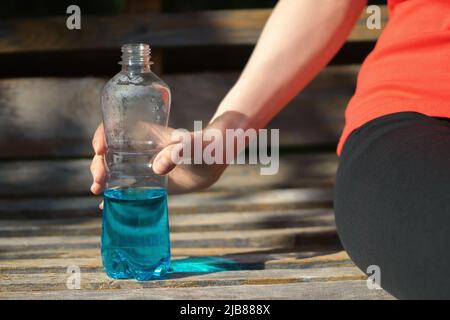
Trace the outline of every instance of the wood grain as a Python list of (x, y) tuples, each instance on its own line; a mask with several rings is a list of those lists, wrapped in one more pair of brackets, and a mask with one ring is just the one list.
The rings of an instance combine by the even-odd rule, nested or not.
[[(81, 289), (88, 290), (100, 290), (117, 289), (126, 290), (144, 288), (170, 288), (197, 287), (249, 285), (280, 284), (307, 282), (334, 281), (365, 280), (368, 276), (352, 265), (348, 267), (331, 267), (308, 269), (287, 269), (282, 271), (273, 269), (267, 270), (249, 270), (225, 271), (200, 274), (180, 273), (170, 274), (166, 280), (161, 280), (138, 282), (130, 280), (116, 281), (111, 280), (102, 272), (95, 273), (83, 272), (82, 275)], [(0, 288), (0, 292), (7, 292), (22, 291), (32, 288), (32, 291), (44, 291), (63, 290), (67, 289), (66, 282), (69, 275), (65, 272), (60, 273), (34, 274), (13, 274), (1, 276), (2, 285)]]
[(0, 299), (104, 299), (108, 299), (112, 300), (121, 299), (186, 299), (190, 300), (195, 299), (225, 299), (229, 300), (252, 299), (263, 299), (267, 300), (280, 299), (287, 299), (291, 300), (302, 299), (306, 300), (310, 299), (314, 300), (335, 299), (349, 300), (352, 299), (360, 300), (371, 299), (392, 299), (394, 298), (383, 290), (368, 290), (366, 281), (362, 280), (354, 280), (350, 281), (311, 282), (268, 285), (226, 286), (213, 286), (206, 289), (202, 287), (186, 288), (151, 288), (145, 289), (111, 290), (94, 291), (86, 290), (70, 290), (43, 292), (24, 292), (0, 293)]
[[(333, 251), (312, 251), (304, 250), (292, 251), (286, 250), (280, 251), (273, 249), (262, 251), (254, 249), (245, 248), (246, 251), (235, 252), (236, 248), (228, 249), (230, 253), (224, 253), (226, 249), (222, 248), (222, 255), (203, 255), (196, 251), (193, 255), (186, 256), (174, 254), (172, 262), (174, 266), (189, 262), (194, 270), (196, 265), (205, 265), (209, 263), (197, 258), (212, 258), (210, 264), (212, 265), (216, 264), (225, 266), (224, 269), (235, 270), (290, 269), (306, 269), (345, 266), (353, 265), (346, 253), (337, 249)], [(99, 272), (103, 270), (98, 247), (97, 250), (97, 255), (90, 257), (77, 257), (51, 258), (45, 259), (41, 258), (31, 259), (4, 259), (0, 260), (0, 274), (4, 278), (12, 274), (34, 274), (57, 273), (65, 273), (68, 267), (74, 265), (79, 267), (82, 272)], [(174, 248), (174, 253), (183, 254), (190, 251), (186, 248)], [(79, 252), (79, 250), (67, 248), (65, 252)], [(213, 258), (219, 258), (223, 260), (217, 261)], [(47, 249), (55, 250), (56, 249), (48, 247)]]

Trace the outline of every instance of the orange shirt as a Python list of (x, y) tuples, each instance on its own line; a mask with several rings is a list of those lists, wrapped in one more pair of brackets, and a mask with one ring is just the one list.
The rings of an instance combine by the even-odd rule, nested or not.
[(442, 117), (450, 117), (450, 0), (388, 0), (389, 12), (389, 20), (373, 51), (369, 55), (362, 65), (358, 77), (356, 90), (345, 112), (346, 124), (338, 145), (337, 151), (339, 155), (347, 137), (356, 129), (370, 120), (392, 113), (407, 111), (415, 111), (429, 116)]

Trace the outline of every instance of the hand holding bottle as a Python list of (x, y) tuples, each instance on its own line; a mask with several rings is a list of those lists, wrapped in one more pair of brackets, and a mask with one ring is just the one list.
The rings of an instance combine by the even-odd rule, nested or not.
[[(144, 130), (153, 140), (157, 142), (159, 151), (152, 160), (152, 162), (148, 169), (159, 175), (168, 175), (169, 193), (184, 193), (202, 189), (209, 187), (217, 181), (227, 167), (227, 164), (184, 164), (176, 165), (173, 160), (172, 155), (173, 150), (178, 142), (172, 139), (173, 128), (165, 128), (160, 126), (148, 124)], [(95, 132), (92, 143), (95, 153), (91, 166), (91, 171), (94, 181), (91, 187), (91, 192), (97, 195), (102, 193), (105, 187), (106, 169), (104, 158), (107, 149), (103, 125), (100, 125)], [(197, 136), (202, 135), (205, 130), (212, 129), (217, 129), (223, 132), (228, 128), (236, 127), (245, 121), (243, 116), (235, 112), (227, 112), (213, 121), (202, 131), (189, 133), (192, 140)]]

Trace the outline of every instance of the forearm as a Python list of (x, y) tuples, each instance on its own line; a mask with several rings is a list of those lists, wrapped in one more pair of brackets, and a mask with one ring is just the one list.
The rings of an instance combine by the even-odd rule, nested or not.
[(238, 125), (241, 127), (262, 128), (300, 91), (312, 80), (337, 52), (347, 38), (366, 3), (366, 0), (280, 0), (266, 24), (251, 57), (237, 82), (222, 101), (214, 116), (212, 121), (227, 113), (234, 113), (241, 114), (245, 122)]

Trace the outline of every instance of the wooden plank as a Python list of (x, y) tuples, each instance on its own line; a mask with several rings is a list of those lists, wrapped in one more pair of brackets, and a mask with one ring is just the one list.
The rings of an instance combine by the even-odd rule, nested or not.
[[(205, 213), (239, 211), (274, 210), (281, 210), (305, 208), (331, 208), (333, 199), (333, 192), (331, 188), (293, 188), (291, 189), (256, 190), (249, 190), (245, 193), (240, 190), (236, 191), (220, 191), (215, 192), (209, 191), (195, 193), (184, 195), (169, 195), (169, 210), (171, 214), (192, 213)], [(0, 199), (0, 219), (16, 219), (27, 218), (42, 219), (56, 217), (96, 217), (101, 211), (97, 208), (102, 198), (93, 196), (91, 197), (38, 198), (10, 199)]]
[[(306, 227), (315, 226), (334, 226), (334, 215), (331, 209), (298, 209), (294, 210), (278, 210), (245, 212), (234, 212), (194, 214), (170, 215), (170, 232), (220, 231), (233, 230), (250, 230), (270, 228)], [(60, 219), (44, 220), (37, 220), (27, 219), (2, 221), (0, 228), (0, 237), (47, 236), (91, 236), (100, 234), (101, 218), (99, 214), (99, 218), (77, 219), (64, 218)]]
[[(114, 281), (106, 276), (104, 272), (92, 273), (81, 272), (81, 278), (80, 289), (87, 290), (99, 290), (118, 289), (123, 290), (151, 288), (166, 288), (197, 287), (254, 285), (275, 284), (282, 284), (306, 282), (365, 280), (368, 276), (354, 266), (349, 267), (334, 267), (322, 268), (274, 270), (247, 270), (208, 272), (204, 273), (184, 273), (175, 272), (163, 280), (156, 280), (140, 282), (129, 280)], [(1, 276), (1, 283), (0, 292), (29, 291), (45, 291), (62, 290), (67, 289), (66, 281), (70, 274), (64, 272), (60, 273), (32, 274), (6, 274)], [(176, 270), (176, 263), (174, 267)]]
[(345, 300), (354, 299), (392, 299), (394, 298), (383, 290), (372, 290), (368, 289), (366, 281), (362, 280), (346, 281), (310, 282), (267, 285), (223, 286), (184, 288), (156, 288), (121, 290), (104, 290), (100, 291), (78, 290), (67, 290), (47, 292), (6, 292), (0, 293), (0, 299), (112, 299), (187, 299), (191, 300), (196, 299), (265, 299), (269, 300), (278, 299), (311, 299), (315, 300), (330, 299), (341, 299)]
[[(188, 257), (214, 257), (219, 256), (234, 260), (241, 264), (245, 263), (254, 265), (264, 263), (264, 268), (295, 268), (318, 267), (344, 265), (350, 263), (348, 255), (343, 251), (341, 246), (339, 244), (327, 246), (319, 245), (307, 246), (303, 246), (294, 252), (292, 248), (274, 247), (171, 247), (172, 258), (177, 259)], [(100, 261), (99, 254), (99, 246), (91, 248), (54, 248), (48, 247), (40, 249), (30, 248), (25, 248), (19, 251), (3, 251), (0, 256), (0, 261), (17, 260), (27, 260), (31, 261), (35, 260), (48, 261), (52, 259), (58, 259), (62, 263), (62, 267), (66, 267), (68, 262), (63, 259), (91, 259)], [(35, 261), (31, 266), (25, 262), (24, 266), (36, 267)], [(39, 264), (42, 268), (46, 268), (45, 264)], [(100, 267), (99, 263), (96, 267)]]
[[(76, 160), (54, 160), (46, 161), (38, 160), (16, 161), (8, 161), (0, 162), (0, 197), (35, 196), (64, 196), (89, 195), (92, 178), (89, 167), (91, 163), (90, 159), (78, 159)], [(280, 154), (279, 170), (277, 175), (261, 176), (259, 165), (231, 165), (217, 183), (208, 190), (223, 191), (232, 189), (236, 190), (263, 189), (294, 187), (329, 187), (333, 185), (338, 163), (338, 159), (335, 153), (309, 154)]]
[[(273, 246), (288, 248), (321, 244), (329, 244), (333, 245), (339, 243), (335, 226), (314, 226), (312, 227), (297, 227), (278, 229), (248, 230), (244, 232), (240, 231), (215, 231), (195, 232), (171, 233), (171, 245), (174, 247), (275, 247)], [(68, 237), (62, 236), (13, 237), (3, 238), (0, 244), (0, 250), (7, 251), (53, 248), (58, 249), (83, 248), (96, 248), (100, 246), (100, 237), (98, 236), (72, 236)]]
[[(0, 40), (0, 53), (84, 49), (100, 49), (118, 47), (124, 43), (149, 42), (156, 48), (204, 45), (254, 45), (271, 11), (270, 9), (244, 9), (242, 10), (227, 10), (161, 14), (143, 14), (137, 15), (104, 17), (96, 16), (83, 16), (82, 29), (75, 32), (66, 29), (66, 16), (57, 17), (18, 19), (3, 20), (0, 26), (3, 31)], [(363, 12), (348, 41), (375, 41), (382, 30), (369, 30), (366, 26), (367, 13)], [(384, 25), (387, 19), (387, 13), (386, 6), (382, 6), (382, 16)]]
[[(78, 79), (58, 78), (19, 78), (0, 80), (0, 147), (0, 158), (47, 157), (75, 157), (92, 155), (91, 139), (94, 131), (101, 121), (100, 100), (100, 92), (106, 80), (98, 78), (82, 78)], [(332, 144), (336, 143), (344, 125), (344, 109), (354, 90), (358, 66), (336, 66), (327, 68), (272, 121), (269, 127), (280, 129), (280, 145), (285, 146), (298, 146), (316, 144)], [(163, 77), (171, 87), (173, 95), (170, 123), (172, 127), (192, 129), (194, 120), (200, 120), (207, 123), (221, 100), (237, 79), (238, 73), (200, 73), (202, 74), (168, 75)]]
[[(330, 224), (324, 226), (296, 227), (276, 229), (270, 228), (258, 230), (232, 231), (234, 230), (220, 231), (206, 231), (175, 233), (171, 233), (172, 246), (178, 247), (262, 247), (275, 246), (289, 248), (302, 246), (307, 247), (323, 245), (338, 245), (339, 241), (334, 224)], [(0, 246), (3, 250), (19, 250), (35, 248), (36, 249), (43, 249), (47, 247), (56, 249), (75, 248), (94, 248), (99, 247), (100, 230), (94, 230), (93, 235), (79, 235), (65, 236), (55, 235), (24, 236), (19, 232), (12, 237), (3, 237)]]
[[(199, 265), (203, 266), (216, 262), (215, 258), (221, 259), (220, 264), (228, 267), (229, 270), (250, 269), (258, 270), (263, 269), (300, 269), (333, 267), (353, 265), (347, 254), (343, 251), (336, 250), (332, 251), (310, 251), (306, 250), (288, 251), (285, 249), (281, 253), (276, 250), (263, 251), (256, 249), (245, 248), (246, 252), (230, 253), (224, 254), (220, 256), (201, 255), (198, 251), (190, 251), (195, 253), (189, 256), (173, 255), (172, 263), (177, 271), (188, 263), (192, 267)], [(65, 273), (69, 266), (78, 266), (82, 272), (102, 272), (102, 265), (99, 248), (97, 248), (97, 255), (90, 257), (76, 257), (66, 256), (63, 258), (52, 258), (46, 259), (42, 258), (28, 259), (0, 259), (0, 275), (17, 274), (60, 273)], [(189, 252), (189, 248), (180, 248), (175, 247), (173, 252), (181, 254)], [(68, 252), (80, 252), (76, 248), (64, 249)], [(236, 248), (231, 248), (229, 252), (235, 252)], [(202, 257), (211, 259), (205, 262)], [(46, 250), (52, 249), (50, 245)], [(33, 248), (25, 249), (31, 251)]]
[(161, 12), (162, 6), (162, 0), (126, 0), (125, 3), (124, 13), (133, 14), (140, 13)]

